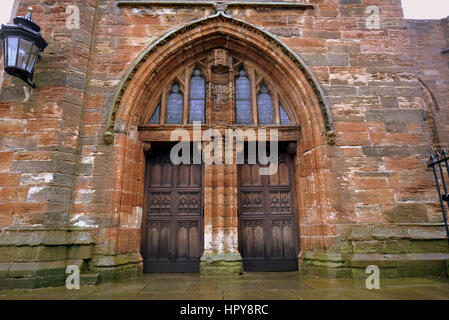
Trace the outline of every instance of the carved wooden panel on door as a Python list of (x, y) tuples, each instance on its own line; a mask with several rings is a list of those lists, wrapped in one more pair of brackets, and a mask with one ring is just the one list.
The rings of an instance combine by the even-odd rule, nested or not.
[(153, 150), (147, 160), (147, 171), (145, 184), (146, 202), (146, 222), (142, 252), (144, 263), (144, 272), (148, 273), (155, 272), (198, 272), (200, 260), (203, 250), (202, 177), (201, 165), (185, 164), (175, 165), (170, 162), (170, 147), (158, 147)]
[(293, 163), (290, 155), (282, 153), (279, 157), (278, 172), (270, 176), (260, 175), (260, 164), (241, 164), (238, 169), (239, 177), (239, 246), (244, 262), (244, 270), (249, 271), (281, 271), (298, 270), (297, 258), (299, 247), (299, 241), (295, 201), (294, 197), (295, 193)]

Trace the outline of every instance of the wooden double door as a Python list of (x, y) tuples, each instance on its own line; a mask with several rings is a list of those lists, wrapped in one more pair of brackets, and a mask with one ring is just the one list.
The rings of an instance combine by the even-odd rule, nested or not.
[(260, 164), (240, 164), (238, 169), (239, 179), (239, 250), (243, 258), (245, 271), (289, 271), (298, 269), (299, 242), (295, 195), (295, 177), (292, 158), (288, 153), (280, 154), (277, 173), (269, 176), (260, 174)]
[[(142, 253), (145, 273), (160, 272), (198, 272), (201, 256), (204, 250), (202, 165), (187, 164), (173, 165), (170, 160), (170, 147), (155, 147), (147, 158), (145, 184), (146, 213), (143, 225)], [(294, 175), (293, 163), (290, 154), (280, 154), (277, 173), (270, 176), (260, 175), (260, 164), (248, 164), (238, 165), (239, 197), (239, 250), (243, 258), (245, 271), (282, 271), (297, 270), (297, 258), (299, 246), (296, 215)]]
[(143, 227), (145, 231), (143, 235), (142, 252), (145, 273), (160, 272), (199, 272), (200, 258), (203, 252), (203, 212), (202, 189), (202, 165), (185, 164), (175, 165), (170, 161), (170, 147), (160, 147), (153, 150), (147, 160), (147, 165), (145, 186), (146, 216)]

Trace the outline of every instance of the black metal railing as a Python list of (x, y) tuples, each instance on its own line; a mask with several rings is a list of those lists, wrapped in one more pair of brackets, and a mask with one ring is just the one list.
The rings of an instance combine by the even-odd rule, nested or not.
[[(440, 152), (436, 151), (430, 154), (430, 158), (428, 162), (428, 167), (432, 167), (436, 185), (441, 208), (447, 236), (449, 242), (449, 231), (445, 204), (449, 206), (449, 199), (448, 186), (446, 180), (449, 175), (449, 167), (448, 163), (449, 159), (449, 153), (444, 149)], [(446, 170), (442, 169), (446, 166)], [(444, 174), (445, 170), (447, 175)]]

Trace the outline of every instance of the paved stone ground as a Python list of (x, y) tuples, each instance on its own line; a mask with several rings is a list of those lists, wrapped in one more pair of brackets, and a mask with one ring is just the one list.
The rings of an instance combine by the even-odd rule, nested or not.
[(301, 275), (297, 272), (287, 272), (283, 273), (247, 273), (242, 276), (202, 276), (198, 274), (157, 274), (145, 275), (137, 279), (114, 283), (95, 286), (82, 286), (80, 290), (69, 290), (64, 287), (53, 288), (4, 290), (0, 291), (0, 299), (129, 299), (133, 300), (146, 299), (166, 300), (179, 299), (207, 300), (228, 299), (240, 300), (253, 299), (285, 300), (292, 299), (309, 300), (332, 299), (426, 299), (449, 299), (449, 280), (443, 279), (408, 278), (394, 279), (381, 279), (379, 290), (369, 290), (365, 288), (364, 280), (332, 279), (324, 279)]

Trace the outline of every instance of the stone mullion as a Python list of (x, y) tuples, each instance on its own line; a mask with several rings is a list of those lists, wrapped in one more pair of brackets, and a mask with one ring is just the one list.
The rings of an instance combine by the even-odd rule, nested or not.
[(250, 95), (252, 119), (254, 125), (257, 125), (258, 123), (257, 101), (256, 78), (255, 75), (255, 70), (252, 68), (248, 68), (248, 72), (250, 80), (251, 91)]
[(233, 141), (231, 146), (233, 154), (233, 164), (225, 164), (226, 171), (225, 178), (225, 185), (228, 186), (229, 192), (228, 200), (227, 204), (229, 207), (232, 214), (228, 219), (227, 227), (229, 232), (230, 240), (230, 251), (240, 254), (238, 250), (238, 180), (237, 173), (238, 175), (237, 166), (237, 145)]
[[(205, 164), (204, 191), (205, 195), (204, 218), (204, 228), (205, 250), (201, 260), (200, 271), (207, 274), (214, 273), (242, 273), (242, 259), (238, 251), (237, 230), (237, 208), (236, 175), (235, 164), (225, 165), (225, 152), (222, 152), (222, 164), (213, 163), (209, 165)], [(213, 128), (219, 129), (223, 140), (226, 127), (231, 127), (234, 121), (234, 116), (230, 116), (228, 112), (234, 105), (234, 78), (232, 62), (232, 58), (226, 50), (216, 49), (208, 58), (207, 79), (208, 83), (207, 106), (212, 113), (210, 117)], [(226, 143), (222, 140), (222, 151)]]
[[(237, 169), (235, 151), (235, 145), (233, 144), (234, 159), (233, 164), (216, 164), (204, 165), (204, 196), (205, 200), (204, 209), (204, 228), (205, 250), (202, 258), (201, 269), (201, 273), (239, 273), (241, 270), (241, 257), (238, 251), (237, 195)], [(210, 262), (219, 263), (219, 267), (211, 266)]]
[(167, 89), (163, 87), (161, 101), (160, 120), (160, 124), (165, 124), (167, 111)]
[(280, 111), (279, 106), (278, 93), (276, 89), (275, 90), (274, 88), (272, 97), (273, 101), (274, 115), (275, 124), (280, 124)]
[(184, 84), (183, 107), (183, 123), (186, 124), (189, 122), (189, 109), (190, 85), (190, 69), (192, 68), (186, 68), (184, 74)]

